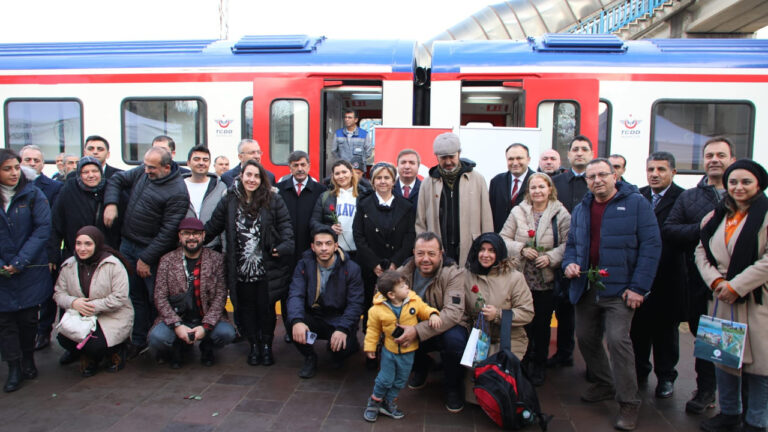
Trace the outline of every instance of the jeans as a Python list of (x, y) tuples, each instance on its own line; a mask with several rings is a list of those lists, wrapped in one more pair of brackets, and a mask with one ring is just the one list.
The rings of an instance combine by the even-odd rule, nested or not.
[(148, 333), (156, 315), (153, 298), (155, 277), (157, 269), (156, 265), (151, 266), (151, 275), (146, 278), (141, 278), (135, 273), (136, 265), (140, 255), (144, 248), (137, 244), (123, 237), (120, 248), (120, 251), (133, 268), (134, 272), (129, 272), (129, 296), (134, 308), (134, 323), (131, 338), (133, 345), (142, 346), (146, 345)]
[(389, 402), (393, 401), (398, 395), (401, 389), (405, 388), (414, 361), (415, 351), (402, 354), (391, 353), (388, 349), (382, 348), (381, 353), (380, 369), (375, 381), (373, 395), (378, 398), (382, 398)]
[[(178, 339), (176, 333), (163, 322), (161, 322), (154, 327), (149, 334), (149, 344), (152, 350), (159, 354), (169, 353), (173, 346), (174, 342)], [(211, 332), (207, 333), (201, 344), (212, 344), (216, 347), (221, 347), (231, 342), (235, 337), (235, 331), (232, 325), (224, 321), (219, 321)]]
[(414, 359), (413, 370), (425, 374), (428, 372), (429, 364), (429, 358), (427, 354), (434, 351), (439, 351), (443, 362), (444, 380), (444, 385), (446, 393), (456, 393), (463, 395), (463, 383), (464, 369), (460, 364), (461, 357), (464, 351), (468, 338), (468, 333), (467, 329), (460, 325), (456, 325), (440, 335), (435, 336), (425, 341), (420, 341), (419, 346)]
[(39, 305), (12, 312), (0, 312), (0, 353), (4, 361), (14, 361), (19, 360), (24, 356), (31, 356), (34, 351), (35, 339), (37, 333)]
[(768, 376), (758, 375), (743, 372), (741, 376), (733, 375), (717, 367), (715, 371), (719, 396), (719, 401), (721, 413), (731, 415), (738, 415), (742, 413), (742, 385), (746, 384), (747, 389), (746, 414), (743, 419), (750, 425), (760, 428), (768, 428)]

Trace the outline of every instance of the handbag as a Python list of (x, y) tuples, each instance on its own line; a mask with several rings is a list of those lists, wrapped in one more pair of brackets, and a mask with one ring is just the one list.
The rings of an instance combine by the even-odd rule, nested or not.
[(482, 313), (480, 313), (471, 331), (461, 359), (460, 364), (469, 368), (473, 368), (475, 364), (481, 362), (487, 358), (490, 346), (490, 338), (489, 333), (485, 319)]
[(67, 338), (71, 340), (79, 343), (86, 340), (97, 327), (97, 318), (95, 315), (86, 317), (81, 315), (78, 311), (70, 307), (62, 316), (57, 327), (58, 332)]
[(742, 366), (747, 330), (747, 324), (734, 321), (733, 314), (733, 306), (731, 306), (731, 321), (716, 317), (719, 300), (716, 299), (712, 316), (701, 315), (694, 345), (694, 357), (739, 370)]

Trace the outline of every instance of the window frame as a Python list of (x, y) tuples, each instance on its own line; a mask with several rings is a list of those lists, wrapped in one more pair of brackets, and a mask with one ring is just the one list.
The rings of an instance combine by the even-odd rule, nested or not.
[[(598, 126), (598, 134), (597, 141), (596, 145), (598, 146), (598, 157), (608, 158), (611, 153), (612, 139), (611, 141), (612, 133), (613, 111), (613, 105), (608, 99), (600, 98), (598, 102), (598, 108), (600, 103), (605, 103), (607, 107), (606, 130), (606, 142), (605, 149), (601, 149), (599, 146), (599, 138), (600, 140), (599, 131), (599, 123)], [(598, 109), (598, 117), (599, 115), (599, 107)]]
[[(269, 151), (269, 162), (275, 166), (289, 166), (287, 159), (283, 161), (277, 162), (273, 159), (275, 152), (273, 146), (272, 134), (274, 126), (272, 115), (272, 108), (276, 102), (287, 101), (300, 101), (306, 104), (307, 116), (306, 130), (307, 132), (307, 153), (309, 154), (311, 149), (310, 142), (310, 136), (311, 132), (310, 123), (311, 119), (310, 114), (311, 105), (309, 101), (303, 98), (294, 98), (289, 97), (285, 98), (276, 98), (271, 100), (269, 106), (269, 132), (268, 130), (269, 141), (268, 145)], [(288, 154), (292, 153), (295, 149), (294, 143), (292, 141), (290, 150)]]
[[(8, 104), (15, 102), (75, 102), (79, 105), (80, 125), (80, 133), (81, 139), (79, 145), (79, 151), (78, 155), (82, 155), (84, 147), (84, 140), (86, 136), (84, 134), (84, 104), (80, 98), (72, 97), (42, 98), (37, 98), (20, 97), (16, 98), (8, 98), (4, 101), (3, 108), (4, 134), (5, 143), (4, 144), (4, 148), (12, 150), (10, 143), (10, 138), (9, 117)], [(54, 158), (61, 152), (57, 152), (53, 159), (45, 159), (44, 164), (54, 164), (56, 159)]]

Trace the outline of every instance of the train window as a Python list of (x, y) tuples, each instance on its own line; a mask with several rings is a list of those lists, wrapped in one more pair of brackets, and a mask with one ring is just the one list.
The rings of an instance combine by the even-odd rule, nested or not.
[(612, 108), (609, 102), (605, 100), (600, 100), (598, 108), (599, 117), (598, 120), (599, 123), (598, 128), (598, 157), (607, 157), (611, 154), (610, 149), (610, 127), (612, 115)]
[(141, 162), (144, 152), (149, 148), (154, 137), (160, 135), (169, 135), (176, 143), (176, 153), (174, 159), (178, 162), (186, 163), (188, 151), (196, 145), (205, 144), (205, 102), (198, 98), (151, 98), (127, 98), (122, 101), (123, 140), (122, 155), (125, 162), (131, 164), (136, 164)]
[(241, 116), (242, 120), (241, 123), (242, 127), (241, 134), (241, 139), (253, 139), (253, 97), (245, 98), (242, 104)]
[(287, 165), (287, 159), (291, 152), (298, 150), (309, 152), (309, 104), (304, 100), (290, 100), (285, 99), (273, 101), (270, 107), (270, 161), (275, 165)]
[[(551, 148), (557, 151), (560, 155), (563, 162), (563, 166), (567, 166), (567, 155), (570, 143), (573, 137), (579, 133), (579, 118), (580, 108), (577, 102), (571, 101), (545, 101), (540, 104), (538, 108), (538, 124), (542, 131), (542, 148)], [(551, 136), (545, 133), (550, 124), (551, 126)]]
[(82, 154), (83, 125), (82, 117), (82, 103), (75, 99), (33, 99), (8, 99), (5, 104), (5, 135), (6, 147), (18, 151), (26, 145), (34, 144), (40, 147), (48, 163), (53, 163), (57, 155), (61, 153), (70, 153), (78, 156)]
[(497, 127), (518, 127), (523, 125), (521, 88), (491, 85), (485, 86), (475, 82), (464, 82), (461, 91), (461, 125), (465, 126), (471, 123), (478, 124), (487, 124)]
[(691, 174), (704, 172), (702, 153), (704, 143), (712, 136), (726, 136), (732, 141), (736, 158), (751, 157), (755, 116), (754, 106), (749, 101), (657, 101), (652, 108), (651, 141), (650, 152), (665, 151), (672, 153), (675, 157), (678, 171)]

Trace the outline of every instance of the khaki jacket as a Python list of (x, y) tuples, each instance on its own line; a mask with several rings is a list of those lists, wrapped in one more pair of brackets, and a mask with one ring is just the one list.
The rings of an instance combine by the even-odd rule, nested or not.
[[(729, 282), (732, 288), (742, 297), (747, 296), (747, 302), (733, 304), (733, 320), (748, 324), (742, 370), (749, 373), (764, 376), (768, 375), (768, 289), (765, 284), (768, 280), (768, 215), (763, 223), (759, 232), (758, 250), (761, 258)], [(710, 249), (718, 264), (715, 269), (706, 258), (706, 253), (700, 242), (695, 252), (695, 260), (701, 276), (708, 287), (717, 279), (726, 275), (733, 250), (744, 223), (738, 226), (728, 247), (725, 243), (724, 219), (710, 240)], [(731, 321), (731, 306), (721, 302), (718, 304), (717, 316)], [(754, 302), (754, 298), (750, 293), (756, 289), (762, 290), (763, 304), (759, 305)], [(702, 221), (702, 227), (710, 220), (714, 213), (710, 211)], [(722, 367), (730, 373), (739, 375), (741, 371)], [(710, 314), (714, 306), (714, 301), (710, 301)]]
[[(523, 272), (526, 259), (520, 254), (531, 238), (527, 235), (529, 230), (535, 230), (535, 244), (546, 249), (544, 253), (549, 256), (550, 262), (548, 267), (541, 269), (541, 273), (544, 281), (551, 289), (555, 274), (555, 270), (561, 265), (566, 244), (571, 218), (565, 207), (558, 201), (550, 202), (544, 211), (539, 222), (537, 230), (534, 224), (532, 205), (524, 201), (517, 206), (513, 208), (500, 233), (508, 249), (508, 254), (515, 262), (517, 270)], [(558, 244), (555, 248), (552, 228), (552, 220), (557, 217)]]
[[(134, 318), (134, 311), (129, 296), (128, 274), (122, 263), (115, 256), (110, 256), (99, 263), (92, 277), (89, 294), (90, 301), (95, 307), (98, 322), (106, 339), (108, 348), (121, 343), (129, 338), (132, 329)], [(85, 297), (79, 282), (77, 262), (74, 257), (70, 257), (62, 264), (53, 297), (58, 306), (65, 309), (70, 309), (74, 300)]]

